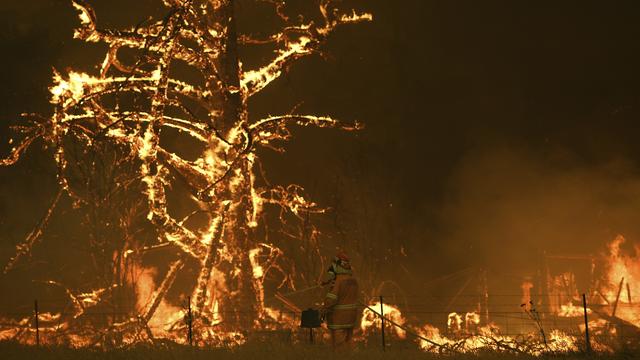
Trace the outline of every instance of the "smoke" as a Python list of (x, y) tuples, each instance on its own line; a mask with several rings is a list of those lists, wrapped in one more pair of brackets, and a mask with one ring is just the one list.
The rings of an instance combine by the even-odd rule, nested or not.
[(635, 166), (622, 158), (595, 164), (584, 164), (567, 150), (557, 149), (542, 152), (520, 145), (497, 145), (471, 151), (460, 160), (449, 181), (441, 216), (441, 236), (445, 238), (451, 255), (467, 259), (477, 257), (480, 264), (501, 272), (530, 269), (535, 266), (542, 251), (552, 254), (591, 254), (604, 251), (606, 243), (620, 233), (637, 241), (639, 233), (637, 218), (640, 207), (640, 183)]

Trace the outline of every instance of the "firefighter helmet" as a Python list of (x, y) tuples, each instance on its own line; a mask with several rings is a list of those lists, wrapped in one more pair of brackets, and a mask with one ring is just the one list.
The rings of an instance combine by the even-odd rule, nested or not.
[(334, 263), (339, 266), (345, 269), (349, 269), (351, 268), (350, 264), (350, 260), (347, 254), (343, 251), (339, 251), (334, 259)]

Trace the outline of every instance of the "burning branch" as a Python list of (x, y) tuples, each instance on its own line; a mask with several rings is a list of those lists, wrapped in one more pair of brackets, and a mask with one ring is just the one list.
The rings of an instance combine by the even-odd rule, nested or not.
[(4, 270), (5, 274), (14, 268), (19, 260), (26, 255), (30, 253), (34, 245), (41, 237), (48, 224), (51, 217), (55, 210), (63, 192), (62, 189), (59, 189), (47, 211), (45, 215), (36, 227), (29, 234), (22, 243), (18, 244), (16, 253), (9, 261)]
[[(73, 37), (81, 40), (106, 44), (108, 49), (97, 76), (70, 70), (66, 75), (54, 71), (50, 102), (54, 107), (53, 115), (20, 129), (24, 139), (0, 165), (13, 165), (38, 137), (54, 150), (60, 189), (43, 220), (21, 245), (5, 270), (12, 268), (20, 257), (26, 254), (40, 237), (61, 196), (66, 193), (79, 205), (89, 210), (86, 222), (91, 228), (90, 243), (97, 252), (110, 255), (100, 261), (113, 269), (103, 282), (120, 284), (128, 267), (140, 266), (140, 255), (149, 249), (166, 249), (169, 244), (178, 254), (138, 321), (113, 322), (112, 331), (137, 329), (152, 337), (150, 324), (183, 268), (197, 266), (194, 293), (197, 314), (221, 317), (230, 334), (236, 329), (257, 326), (256, 318), (264, 317), (264, 282), (268, 271), (286, 272), (278, 263), (284, 253), (274, 245), (257, 238), (253, 229), (259, 225), (264, 205), (273, 205), (296, 216), (325, 210), (303, 197), (303, 189), (296, 185), (261, 188), (256, 185), (257, 145), (274, 148), (273, 142), (290, 140), (290, 125), (329, 127), (350, 131), (362, 128), (358, 123), (347, 125), (329, 117), (309, 115), (290, 115), (274, 116), (254, 122), (249, 121), (248, 100), (281, 76), (296, 59), (322, 51), (322, 45), (338, 26), (373, 20), (370, 14), (342, 13), (329, 1), (320, 1), (321, 23), (294, 21), (285, 15), (286, 7), (284, 1), (270, 0), (278, 16), (286, 23), (281, 30), (262, 40), (238, 32), (235, 23), (236, 14), (233, 0), (163, 0), (169, 11), (162, 19), (143, 21), (130, 30), (106, 30), (100, 28), (97, 16), (86, 0), (71, 0), (81, 22)], [(273, 59), (257, 69), (243, 70), (237, 48), (267, 42), (278, 46)], [(196, 226), (189, 216), (183, 220), (176, 219), (167, 192), (179, 182), (186, 190), (183, 196), (199, 208), (191, 213), (206, 217)], [(197, 158), (188, 160), (168, 150), (161, 141), (161, 134), (169, 128), (187, 135), (189, 143), (180, 145), (202, 148)], [(195, 70), (202, 77), (200, 83), (179, 79), (175, 71), (178, 62)], [(152, 225), (153, 233), (144, 241), (135, 240), (130, 226), (143, 222)], [(132, 50), (138, 55), (133, 63), (125, 63), (120, 56), (124, 49)], [(284, 275), (279, 286), (291, 281), (291, 277)], [(123, 198), (119, 203), (113, 199), (116, 195)]]

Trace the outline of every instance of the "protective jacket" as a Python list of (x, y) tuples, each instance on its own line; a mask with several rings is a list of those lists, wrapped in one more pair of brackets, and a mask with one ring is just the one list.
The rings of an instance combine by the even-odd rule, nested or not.
[(340, 268), (336, 275), (335, 281), (331, 289), (326, 295), (324, 302), (324, 307), (326, 314), (328, 328), (333, 330), (342, 329), (348, 329), (358, 326), (359, 316), (358, 318), (359, 309), (358, 302), (359, 286), (357, 280), (352, 277), (350, 270)]

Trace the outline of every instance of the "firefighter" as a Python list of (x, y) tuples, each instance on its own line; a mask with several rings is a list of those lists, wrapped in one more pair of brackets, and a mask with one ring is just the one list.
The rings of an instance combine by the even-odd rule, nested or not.
[(321, 312), (324, 316), (331, 334), (333, 348), (350, 347), (354, 329), (358, 324), (359, 320), (358, 313), (358, 300), (359, 286), (357, 280), (353, 277), (350, 262), (348, 257), (344, 252), (340, 252), (335, 258), (330, 268), (330, 273), (334, 276), (330, 290), (326, 295), (322, 305)]

